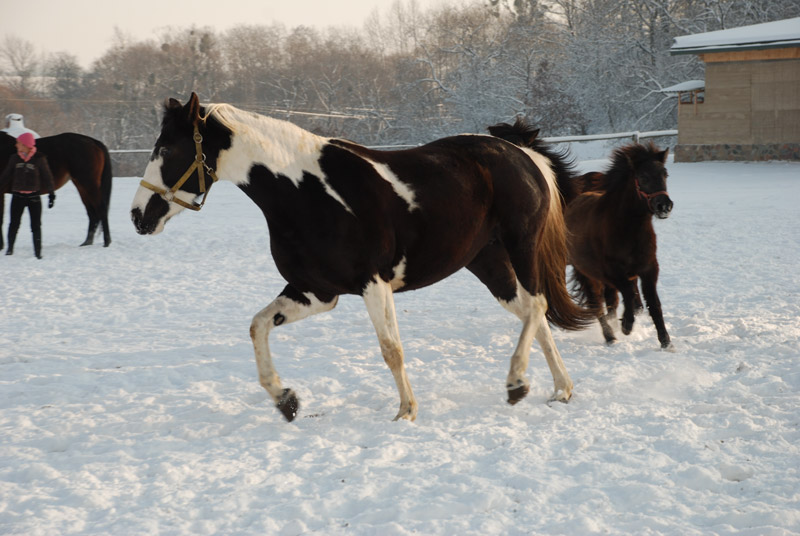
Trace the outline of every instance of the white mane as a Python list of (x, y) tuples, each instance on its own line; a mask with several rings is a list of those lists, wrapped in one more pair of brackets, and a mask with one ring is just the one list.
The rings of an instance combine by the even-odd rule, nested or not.
[(322, 178), (318, 162), (322, 146), (327, 143), (328, 139), (314, 134), (288, 122), (240, 110), (228, 104), (206, 104), (207, 117), (213, 117), (232, 131), (232, 147), (220, 153), (217, 165), (218, 175), (237, 184), (249, 182), (248, 172), (254, 164), (262, 164), (275, 174), (279, 173), (289, 178), (297, 185), (302, 181), (303, 170)]

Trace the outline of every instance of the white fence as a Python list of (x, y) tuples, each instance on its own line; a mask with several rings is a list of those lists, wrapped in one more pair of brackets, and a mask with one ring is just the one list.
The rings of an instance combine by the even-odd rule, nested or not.
[[(630, 139), (637, 143), (643, 138), (649, 138), (677, 136), (679, 130), (663, 130), (659, 131), (636, 131), (617, 133), (575, 136), (553, 137), (546, 137), (541, 139), (548, 143), (561, 143), (582, 142), (603, 140), (624, 139)], [(153, 149), (112, 149), (108, 151), (113, 154), (140, 153), (150, 153)], [(420, 145), (385, 145), (383, 146), (368, 146), (369, 148), (378, 149), (395, 149), (412, 148)]]

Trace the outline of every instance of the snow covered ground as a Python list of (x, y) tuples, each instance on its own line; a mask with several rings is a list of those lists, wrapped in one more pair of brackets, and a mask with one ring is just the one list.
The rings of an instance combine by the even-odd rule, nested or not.
[(257, 382), (249, 334), (250, 318), (284, 287), (268, 253), (268, 236), (262, 214), (230, 183), (215, 185), (202, 212), (181, 214), (157, 237), (136, 236), (127, 214), (137, 180), (115, 178), (111, 218), (113, 245), (79, 248), (88, 220), (72, 185), (59, 190), (57, 205), (43, 216), (43, 261), (35, 260), (25, 219), (14, 255), (0, 260), (0, 534), (51, 535), (251, 535), (488, 535), (567, 534), (782, 535), (800, 532), (800, 163), (670, 163), (669, 188), (676, 207), (670, 220), (656, 222), (661, 268), (660, 293), (675, 352), (661, 352), (649, 317), (639, 316), (633, 333), (607, 348), (597, 327), (578, 333), (554, 332), (576, 388), (570, 404), (548, 403), (553, 383), (537, 346), (530, 361), (531, 395), (516, 406), (506, 405), (504, 379), (520, 326), (467, 271), (435, 286), (395, 297), (409, 374), (420, 405), (417, 422), (392, 422), (399, 401), (361, 299), (343, 296), (335, 310), (273, 331), (272, 347), (283, 382), (297, 391), (302, 409), (293, 424), (286, 423)]

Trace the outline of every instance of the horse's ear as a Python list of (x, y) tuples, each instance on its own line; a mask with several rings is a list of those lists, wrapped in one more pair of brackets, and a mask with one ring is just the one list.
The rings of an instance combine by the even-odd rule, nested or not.
[(187, 114), (187, 118), (191, 123), (195, 123), (199, 119), (200, 113), (200, 108), (199, 99), (196, 93), (192, 92), (191, 96), (188, 102), (185, 107)]
[(531, 147), (533, 146), (535, 142), (540, 131), (540, 129), (534, 129), (524, 133), (525, 142), (524, 145)]
[(662, 163), (666, 163), (669, 151), (669, 148), (667, 148), (667, 149), (661, 152), (658, 156)]
[(177, 100), (173, 98), (169, 98), (164, 102), (164, 106), (165, 110), (178, 109), (182, 108), (182, 104)]

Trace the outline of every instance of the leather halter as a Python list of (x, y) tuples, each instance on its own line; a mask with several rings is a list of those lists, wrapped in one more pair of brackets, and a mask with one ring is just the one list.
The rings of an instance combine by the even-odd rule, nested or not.
[[(140, 181), (140, 185), (160, 195), (165, 201), (175, 203), (181, 206), (195, 211), (199, 211), (205, 203), (208, 192), (205, 187), (205, 177), (204, 172), (208, 174), (212, 179), (212, 184), (218, 181), (218, 177), (212, 168), (207, 165), (205, 161), (205, 155), (202, 150), (202, 136), (199, 132), (198, 124), (195, 121), (193, 139), (195, 143), (196, 153), (195, 160), (184, 173), (175, 185), (168, 190), (149, 183), (144, 180)], [(184, 201), (176, 197), (175, 194), (194, 172), (196, 169), (197, 173), (200, 193), (204, 194), (200, 204), (193, 200), (191, 204)]]
[(649, 193), (644, 192), (641, 188), (637, 177), (635, 177), (635, 185), (636, 191), (639, 197), (646, 200), (648, 208), (651, 213), (655, 213), (651, 205), (652, 199), (659, 195), (664, 195), (668, 196), (668, 192), (666, 190)]

